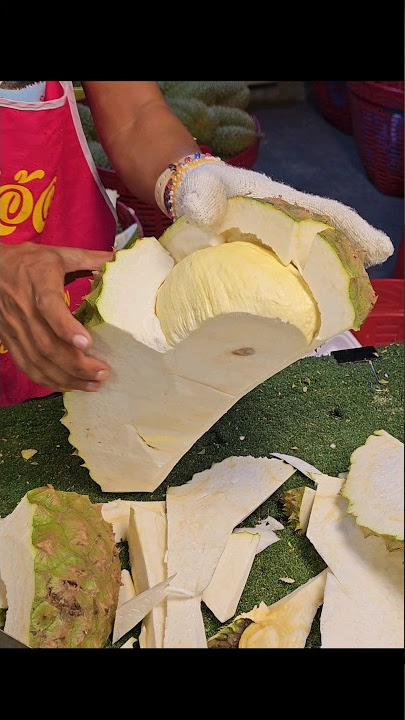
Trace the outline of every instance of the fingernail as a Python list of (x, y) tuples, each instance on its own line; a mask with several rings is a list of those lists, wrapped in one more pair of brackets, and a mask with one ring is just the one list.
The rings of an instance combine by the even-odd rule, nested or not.
[(86, 336), (82, 335), (74, 335), (72, 339), (73, 344), (80, 349), (85, 349), (87, 348), (89, 344), (89, 340)]
[(101, 389), (101, 385), (99, 382), (95, 382), (89, 381), (91, 382), (86, 383), (86, 390), (89, 391), (93, 392), (97, 391)]
[(106, 370), (101, 370), (97, 372), (94, 379), (98, 381), (102, 381), (108, 378), (109, 374), (110, 374), (109, 370), (105, 369)]

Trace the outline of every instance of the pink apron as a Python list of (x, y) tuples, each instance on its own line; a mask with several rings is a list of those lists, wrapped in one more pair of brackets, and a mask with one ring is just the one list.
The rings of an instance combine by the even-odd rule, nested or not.
[[(48, 81), (44, 102), (25, 102), (0, 98), (0, 117), (2, 138), (0, 204), (0, 242), (14, 244), (27, 241), (56, 246), (70, 246), (103, 251), (112, 249), (116, 230), (116, 214), (100, 180), (85, 139), (77, 109), (72, 83), (68, 81)], [(34, 383), (13, 364), (12, 356), (0, 341), (0, 404), (4, 406), (19, 403), (29, 398), (47, 396), (54, 391)], [(91, 277), (77, 279), (65, 286), (65, 300), (72, 312), (78, 307), (84, 295), (89, 292)]]

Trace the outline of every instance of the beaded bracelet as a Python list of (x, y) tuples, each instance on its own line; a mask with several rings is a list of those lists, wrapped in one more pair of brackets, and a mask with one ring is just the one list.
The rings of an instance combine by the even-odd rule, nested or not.
[(194, 168), (200, 164), (208, 162), (216, 162), (221, 161), (221, 158), (212, 156), (210, 153), (202, 153), (198, 152), (181, 158), (177, 163), (171, 163), (158, 179), (155, 188), (155, 197), (158, 207), (172, 220), (176, 219), (175, 197), (179, 185), (184, 175), (188, 169)]

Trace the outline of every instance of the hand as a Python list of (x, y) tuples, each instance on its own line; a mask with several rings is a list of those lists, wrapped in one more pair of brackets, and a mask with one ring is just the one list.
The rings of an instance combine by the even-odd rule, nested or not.
[(84, 354), (92, 346), (91, 335), (73, 316), (64, 301), (64, 279), (66, 273), (84, 270), (101, 270), (103, 263), (112, 259), (113, 253), (64, 247), (45, 246), (27, 242), (16, 245), (1, 244), (0, 307), (0, 334), (3, 344), (9, 351), (17, 367), (37, 383), (54, 390), (77, 390), (96, 391), (101, 387), (101, 382), (109, 375), (109, 366), (104, 362)]
[(365, 265), (369, 266), (382, 263), (393, 253), (394, 247), (386, 234), (370, 225), (356, 211), (337, 201), (298, 191), (291, 187), (275, 181), (261, 173), (234, 167), (223, 162), (211, 162), (201, 164), (185, 172), (176, 193), (176, 202), (177, 216), (184, 215), (187, 221), (204, 229), (211, 228), (220, 222), (225, 212), (227, 198), (234, 196), (247, 196), (255, 198), (279, 198), (326, 217), (334, 227), (344, 232), (355, 248), (365, 251)]

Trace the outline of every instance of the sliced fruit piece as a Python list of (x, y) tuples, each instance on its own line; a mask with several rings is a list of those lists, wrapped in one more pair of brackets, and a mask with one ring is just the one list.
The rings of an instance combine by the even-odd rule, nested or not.
[[(166, 556), (167, 548), (167, 532), (166, 505), (164, 501), (152, 501), (150, 502), (134, 502), (130, 512), (128, 539), (129, 555), (131, 568), (136, 594), (139, 594), (165, 580), (167, 576)], [(166, 615), (166, 599), (154, 608), (144, 619), (140, 637), (140, 648), (162, 648)]]
[(404, 444), (384, 430), (378, 430), (367, 438), (365, 444), (355, 450), (351, 455), (348, 475), (342, 486), (341, 494), (349, 500), (348, 511), (355, 517), (357, 524), (362, 527), (366, 535), (372, 533), (383, 537), (389, 550), (403, 546), (404, 538)]
[(167, 599), (167, 612), (166, 627), (164, 639), (164, 648), (199, 649), (207, 648), (207, 642), (201, 608), (201, 595), (191, 597), (171, 595)]
[[(289, 323), (303, 333), (307, 344), (311, 343), (319, 324), (317, 308), (310, 293), (299, 272), (292, 265), (284, 266), (271, 250), (248, 242), (236, 242), (197, 250), (176, 265), (157, 292), (156, 311), (162, 330), (169, 345), (173, 347), (209, 319), (225, 313), (247, 313), (265, 318), (279, 319), (284, 323)], [(274, 292), (269, 291), (274, 285)]]
[(263, 551), (272, 544), (276, 542), (280, 539), (274, 531), (283, 530), (284, 526), (274, 518), (270, 516), (261, 520), (255, 527), (245, 527), (243, 528), (239, 527), (234, 529), (233, 533), (248, 532), (253, 534), (257, 533), (261, 536), (256, 550), (256, 555)]
[(133, 598), (136, 594), (133, 582), (130, 574), (128, 570), (124, 569), (121, 572), (121, 583), (119, 591), (118, 603), (117, 607), (119, 607), (129, 600)]
[[(194, 442), (246, 393), (333, 336), (353, 327), (357, 328), (371, 308), (375, 297), (360, 256), (352, 251), (349, 240), (299, 208), (276, 201), (260, 201), (239, 197), (234, 214), (243, 230), (233, 226), (217, 245), (191, 251), (178, 265), (154, 237), (136, 241), (131, 249), (117, 251), (114, 262), (108, 263), (77, 316), (89, 328), (94, 340), (91, 353), (109, 362), (113, 372), (98, 393), (69, 392), (63, 397), (67, 413), (62, 421), (70, 431), (70, 443), (76, 447), (92, 477), (106, 491), (154, 491)], [(286, 245), (292, 232), (295, 243), (305, 257), (295, 255), (294, 263), (284, 264), (276, 258), (278, 238), (282, 237), (280, 248)], [(268, 230), (265, 241), (253, 233), (243, 232), (244, 223), (256, 222), (257, 215)], [(284, 238), (277, 223), (281, 216), (290, 229)], [(171, 230), (181, 231), (181, 219)]]
[(317, 486), (307, 531), (307, 536), (332, 572), (336, 581), (328, 581), (321, 618), (321, 629), (322, 647), (371, 648), (403, 647), (404, 623), (404, 584), (403, 551), (389, 552), (382, 539), (374, 535), (366, 538), (352, 515), (347, 512), (347, 500), (340, 495), (343, 479), (320, 474), (314, 476)]
[(159, 604), (166, 598), (170, 591), (169, 585), (175, 576), (173, 575), (157, 585), (137, 595), (118, 608), (115, 617), (113, 632), (113, 644), (136, 626), (153, 608)]
[(294, 530), (304, 534), (307, 528), (315, 494), (315, 490), (307, 486), (303, 486), (285, 491), (281, 496), (284, 514), (288, 517), (288, 523)]
[(103, 520), (99, 506), (92, 504), (87, 496), (71, 492), (62, 492), (48, 486), (29, 491), (22, 499), (12, 513), (2, 520), (0, 528), (1, 552), (1, 574), (6, 586), (8, 607), (4, 631), (30, 647), (49, 648), (103, 648), (111, 631), (117, 605), (121, 576), (121, 569), (111, 525)]
[(244, 532), (240, 533), (232, 533), (219, 560), (212, 578), (202, 595), (202, 600), (214, 614), (220, 622), (225, 622), (235, 615), (237, 607), (251, 569), (261, 535)]
[(167, 249), (176, 262), (201, 248), (239, 240), (263, 244), (273, 250), (284, 265), (300, 261), (300, 266), (305, 261), (314, 238), (317, 233), (332, 226), (322, 218), (315, 217), (308, 211), (276, 198), (266, 200), (242, 197), (233, 197), (228, 200), (226, 213), (220, 225), (212, 231), (205, 231), (188, 223), (183, 216), (175, 224), (166, 229), (159, 239), (160, 243)]
[(262, 602), (250, 612), (241, 614), (241, 618), (249, 618), (254, 622), (247, 627), (241, 636), (238, 648), (304, 648), (318, 607), (322, 604), (326, 579), (328, 570), (325, 570), (277, 602), (269, 606)]
[[(172, 587), (173, 594), (177, 591), (191, 597), (200, 597), (210, 582), (233, 529), (288, 479), (294, 472), (293, 468), (277, 459), (242, 457), (229, 457), (209, 469), (194, 475), (191, 481), (181, 486), (168, 488), (166, 498), (168, 533), (168, 573), (177, 575)], [(183, 598), (178, 598), (176, 604), (176, 617), (171, 613), (175, 603), (168, 602), (164, 647), (187, 647), (190, 630), (186, 604)]]

